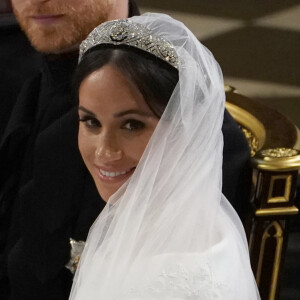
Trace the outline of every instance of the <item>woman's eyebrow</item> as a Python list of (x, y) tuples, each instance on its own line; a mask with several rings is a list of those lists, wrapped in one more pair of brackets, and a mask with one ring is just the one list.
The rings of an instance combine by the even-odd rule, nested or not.
[(94, 117), (96, 117), (96, 115), (92, 112), (82, 106), (80, 106), (79, 105), (78, 110), (80, 110)]
[(112, 116), (117, 117), (121, 117), (128, 114), (136, 114), (144, 116), (151, 116), (151, 114), (137, 110), (133, 109), (129, 110), (128, 110), (117, 113)]

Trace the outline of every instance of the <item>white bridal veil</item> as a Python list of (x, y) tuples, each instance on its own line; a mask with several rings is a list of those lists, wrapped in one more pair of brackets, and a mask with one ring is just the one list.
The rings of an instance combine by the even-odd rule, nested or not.
[(222, 73), (213, 56), (184, 25), (168, 16), (160, 14), (147, 14), (131, 18), (132, 22), (142, 24), (152, 31), (154, 35), (162, 37), (173, 44), (179, 57), (179, 80), (167, 107), (133, 175), (110, 200), (92, 227), (75, 277), (70, 299), (82, 300), (139, 299), (195, 299), (254, 300), (259, 298), (255, 281), (250, 266), (247, 242), (241, 222), (221, 191), (222, 179), (222, 160), (223, 138), (221, 130), (223, 120), (225, 96)]

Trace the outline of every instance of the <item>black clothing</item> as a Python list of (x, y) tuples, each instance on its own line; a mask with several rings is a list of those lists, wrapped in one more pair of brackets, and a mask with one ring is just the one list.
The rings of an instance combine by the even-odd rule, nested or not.
[(0, 89), (0, 140), (1, 138), (18, 95), (26, 79), (39, 70), (41, 62), (40, 56), (33, 48), (16, 22), (13, 16), (5, 15), (5, 17), (0, 16), (0, 68), (1, 72)]
[[(69, 55), (44, 57), (43, 71), (30, 81), (23, 89), (17, 102), (8, 125), (0, 151), (1, 157), (5, 157), (5, 161), (0, 163), (9, 167), (13, 166), (13, 172), (22, 169), (18, 183), (16, 180), (17, 176), (7, 170), (13, 176), (7, 179), (13, 183), (12, 188), (6, 191), (6, 199), (16, 198), (13, 221), (7, 246), (9, 282), (11, 289), (11, 299), (67, 299), (72, 281), (71, 273), (63, 266), (69, 261), (69, 237), (79, 240), (85, 240), (89, 229), (95, 219), (105, 204), (101, 199), (81, 159), (77, 144), (78, 117), (70, 87), (71, 77), (77, 63), (77, 54)], [(5, 187), (10, 186), (7, 181)]]
[(224, 139), (223, 159), (222, 190), (223, 193), (237, 212), (243, 222), (250, 209), (250, 200), (252, 177), (252, 171), (249, 160), (250, 156), (250, 149), (247, 141), (243, 133), (227, 110), (225, 110), (222, 131)]
[[(41, 63), (41, 59), (40, 54), (36, 52), (30, 44), (25, 35), (21, 30), (13, 15), (9, 14), (0, 15), (0, 68), (1, 72), (0, 89), (0, 142), (2, 138), (13, 108), (16, 102), (19, 93), (25, 81), (31, 76), (39, 70)], [(1, 297), (5, 294), (5, 290), (8, 283), (1, 280), (4, 276), (3, 263), (3, 254), (7, 239), (7, 231), (12, 208), (12, 202), (6, 192), (11, 185), (14, 178), (17, 174), (12, 175), (11, 171), (13, 167), (6, 163), (5, 156), (0, 165), (2, 177), (0, 187), (0, 292)]]
[[(68, 299), (72, 280), (71, 272), (64, 267), (70, 258), (69, 237), (78, 240), (85, 240), (90, 227), (105, 204), (100, 197), (92, 180), (81, 159), (77, 144), (77, 135), (78, 125), (76, 103), (71, 91), (71, 76), (77, 64), (77, 54), (73, 53), (57, 56), (44, 56), (42, 70), (24, 86), (12, 113), (0, 146), (0, 165), (4, 167), (0, 171), (6, 180), (1, 188), (1, 208), (14, 205), (13, 214), (5, 255), (7, 264), (0, 274), (1, 285), (1, 296), (6, 292), (4, 299), (19, 300), (59, 300)], [(240, 130), (226, 110), (223, 129), (225, 139), (224, 160), (224, 192), (237, 209), (244, 199), (238, 199), (237, 186), (249, 156), (248, 146)], [(9, 277), (9, 290), (6, 281)]]

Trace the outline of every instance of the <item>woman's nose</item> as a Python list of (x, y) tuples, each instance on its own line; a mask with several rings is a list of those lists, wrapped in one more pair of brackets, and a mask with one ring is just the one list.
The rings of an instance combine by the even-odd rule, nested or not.
[(117, 147), (112, 145), (106, 141), (98, 144), (95, 152), (96, 160), (98, 160), (98, 162), (106, 163), (116, 161), (121, 159), (122, 157), (122, 150)]

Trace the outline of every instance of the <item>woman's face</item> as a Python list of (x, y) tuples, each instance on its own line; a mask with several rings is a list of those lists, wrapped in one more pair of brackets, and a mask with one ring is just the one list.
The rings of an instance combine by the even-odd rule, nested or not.
[(133, 173), (157, 124), (159, 120), (150, 109), (146, 103), (142, 95), (138, 90), (122, 73), (112, 66), (107, 65), (94, 72), (84, 79), (79, 90), (79, 114), (80, 122), (78, 138), (79, 148), (84, 161), (94, 180), (99, 193), (104, 200), (108, 201), (109, 197), (117, 191), (121, 186)]

